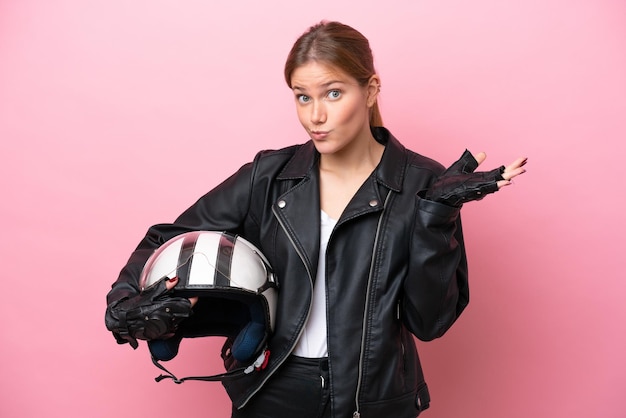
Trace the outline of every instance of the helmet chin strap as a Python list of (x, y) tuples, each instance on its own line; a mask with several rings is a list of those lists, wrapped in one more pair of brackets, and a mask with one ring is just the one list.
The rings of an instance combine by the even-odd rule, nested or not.
[(175, 384), (180, 384), (188, 380), (197, 381), (221, 381), (225, 379), (237, 377), (249, 374), (255, 371), (260, 371), (266, 368), (269, 360), (270, 350), (264, 349), (254, 362), (254, 363), (246, 367), (243, 367), (219, 374), (208, 376), (193, 376), (178, 378), (166, 368), (153, 356), (150, 356), (154, 365), (167, 374), (162, 374), (156, 377), (154, 381), (159, 382), (165, 379), (172, 379)]

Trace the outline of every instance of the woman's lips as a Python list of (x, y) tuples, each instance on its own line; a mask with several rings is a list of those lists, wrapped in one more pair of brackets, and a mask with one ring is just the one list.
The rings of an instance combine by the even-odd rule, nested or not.
[(327, 131), (311, 131), (310, 134), (312, 139), (316, 140), (320, 140), (324, 139), (328, 136), (329, 132)]

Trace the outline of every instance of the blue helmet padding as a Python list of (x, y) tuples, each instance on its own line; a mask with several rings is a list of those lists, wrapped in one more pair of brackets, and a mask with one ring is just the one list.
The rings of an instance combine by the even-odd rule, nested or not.
[(181, 327), (174, 337), (166, 339), (148, 341), (149, 351), (155, 360), (168, 361), (172, 359), (178, 354), (179, 346), (183, 337), (219, 336), (234, 337), (231, 353), (237, 361), (246, 362), (254, 359), (255, 354), (259, 353), (268, 336), (268, 330), (266, 330), (266, 309), (259, 298), (242, 298), (238, 300), (219, 298), (201, 298), (194, 310), (194, 314), (181, 323)]
[(182, 334), (178, 334), (168, 339), (162, 339), (152, 340), (148, 341), (148, 345), (150, 353), (156, 360), (163, 361), (168, 361), (172, 359), (177, 355), (180, 343), (182, 339)]
[(261, 302), (258, 299), (249, 305), (250, 321), (239, 333), (235, 339), (231, 351), (233, 356), (237, 361), (246, 362), (252, 360), (259, 350), (261, 345), (265, 342), (267, 334), (265, 326), (265, 312)]
[(240, 362), (247, 362), (254, 359), (255, 355), (258, 351), (258, 348), (265, 339), (265, 328), (263, 324), (252, 322), (250, 322), (239, 334), (233, 343), (231, 350), (233, 357)]

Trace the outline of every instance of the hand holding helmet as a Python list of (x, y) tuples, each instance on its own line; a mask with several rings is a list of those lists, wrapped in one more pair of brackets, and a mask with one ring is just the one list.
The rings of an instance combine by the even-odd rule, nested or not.
[(525, 172), (522, 167), (527, 163), (527, 158), (519, 158), (507, 167), (503, 166), (486, 172), (475, 172), (476, 168), (486, 159), (486, 153), (480, 153), (475, 157), (466, 149), (461, 158), (444, 171), (424, 194), (424, 198), (451, 206), (459, 208), (466, 202), (480, 200), (488, 194), (493, 193), (505, 186), (510, 185), (513, 178)]
[(137, 339), (148, 340), (169, 338), (173, 336), (180, 322), (192, 314), (192, 307), (195, 300), (171, 296), (171, 290), (175, 285), (177, 280), (164, 279), (145, 289), (138, 295), (129, 299), (123, 299), (108, 306), (106, 311), (105, 322), (108, 329), (124, 340), (130, 343), (133, 348), (137, 348), (138, 344)]
[[(154, 364), (167, 374), (156, 377), (157, 382), (169, 377), (178, 383), (188, 380), (215, 381), (248, 373), (265, 368), (269, 357), (268, 340), (273, 331), (278, 287), (276, 278), (268, 261), (258, 248), (242, 237), (225, 232), (209, 231), (191, 231), (179, 235), (162, 244), (146, 262), (142, 271), (139, 284), (147, 290), (162, 284), (165, 278), (166, 288), (171, 287), (172, 294), (178, 297), (191, 297), (192, 302), (198, 300), (193, 317), (186, 320), (173, 335), (163, 338), (149, 339), (148, 346)], [(179, 379), (158, 362), (172, 360), (178, 353), (180, 343), (186, 337), (192, 338), (204, 336), (222, 336), (227, 337), (221, 354), (228, 372), (211, 376), (198, 376)]]

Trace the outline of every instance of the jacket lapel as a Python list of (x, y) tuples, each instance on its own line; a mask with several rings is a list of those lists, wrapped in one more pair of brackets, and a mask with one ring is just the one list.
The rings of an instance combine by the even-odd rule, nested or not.
[(273, 203), (273, 209), (281, 225), (289, 237), (302, 259), (311, 275), (311, 279), (315, 280), (319, 255), (320, 237), (320, 207), (318, 158), (313, 144), (311, 140), (300, 148), (276, 179), (283, 182), (283, 190), (287, 190)]
[[(320, 241), (320, 208), (318, 154), (311, 140), (300, 147), (276, 179), (283, 182), (285, 191), (273, 204), (273, 210), (282, 226), (305, 263), (313, 279), (316, 275)], [(372, 175), (366, 180), (345, 209), (337, 225), (361, 215), (382, 210), (384, 206), (384, 200), (389, 190), (400, 192), (403, 180), (407, 157), (405, 148), (384, 128), (373, 128), (372, 132), (377, 141), (385, 145), (385, 150), (378, 166)], [(381, 194), (381, 185), (385, 192)]]
[(366, 180), (346, 207), (338, 223), (338, 225), (346, 221), (367, 213), (379, 211), (383, 209), (387, 193), (392, 190), (398, 193), (401, 189), (407, 157), (404, 147), (390, 133), (387, 129), (381, 127), (371, 129), (376, 140), (386, 146), (383, 155), (377, 167), (370, 177)]

